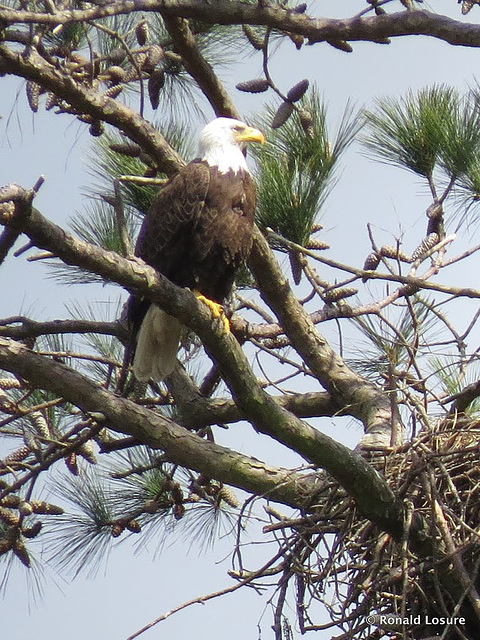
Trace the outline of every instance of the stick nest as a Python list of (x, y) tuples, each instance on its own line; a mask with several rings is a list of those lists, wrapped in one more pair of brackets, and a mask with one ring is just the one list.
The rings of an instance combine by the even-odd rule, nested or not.
[[(480, 422), (461, 419), (442, 421), (401, 447), (394, 450), (372, 454), (370, 462), (386, 477), (392, 489), (405, 504), (406, 534), (402, 540), (396, 540), (359, 515), (352, 501), (335, 482), (327, 483), (318, 500), (318, 509), (292, 527), (291, 547), (297, 561), (289, 564), (295, 567), (297, 614), (301, 632), (343, 629), (343, 634), (330, 636), (336, 640), (392, 638), (399, 640), (480, 638), (480, 604), (475, 590), (480, 588), (478, 573), (480, 566), (480, 467)], [(311, 619), (316, 603), (321, 603), (327, 610), (333, 622), (325, 625), (314, 624)], [(422, 550), (412, 546), (407, 532), (422, 523), (426, 545)], [(437, 619), (466, 617), (466, 623)]]

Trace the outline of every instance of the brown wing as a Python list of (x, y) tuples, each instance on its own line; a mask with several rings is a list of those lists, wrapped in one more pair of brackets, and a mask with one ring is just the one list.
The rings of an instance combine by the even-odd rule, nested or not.
[[(209, 186), (210, 176), (208, 165), (199, 161), (193, 161), (184, 167), (155, 197), (144, 219), (136, 244), (135, 254), (178, 285), (183, 286), (191, 286), (187, 278), (191, 270), (191, 265), (187, 264), (193, 229), (204, 207)], [(131, 294), (127, 303), (126, 314), (132, 330), (132, 344), (150, 305), (150, 301)]]
[(244, 173), (232, 184), (231, 205), (225, 216), (220, 216), (217, 225), (217, 240), (223, 250), (224, 260), (236, 268), (246, 260), (250, 252), (252, 241), (252, 233), (256, 204), (256, 189), (255, 184), (250, 174)]
[(204, 207), (197, 220), (192, 246), (192, 267), (194, 264), (195, 287), (206, 296), (218, 302), (222, 302), (229, 295), (233, 282), (236, 269), (245, 261), (251, 248), (253, 224), (256, 200), (255, 185), (250, 175), (244, 172), (221, 174), (213, 166), (210, 170), (210, 183)]
[(205, 199), (209, 188), (210, 176), (209, 168), (204, 162), (194, 161), (187, 165), (157, 194), (148, 211), (141, 228), (137, 242), (135, 253), (160, 272), (180, 286), (188, 286), (176, 278), (186, 254), (189, 250), (189, 244), (193, 229), (205, 205)]

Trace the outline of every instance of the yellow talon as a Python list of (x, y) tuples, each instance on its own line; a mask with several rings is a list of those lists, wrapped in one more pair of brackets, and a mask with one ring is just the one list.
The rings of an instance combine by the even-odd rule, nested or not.
[(222, 305), (211, 300), (203, 295), (199, 291), (195, 290), (193, 292), (197, 299), (205, 304), (209, 308), (214, 319), (220, 319), (222, 324), (222, 329), (223, 333), (230, 333), (230, 324), (229, 320), (226, 316)]

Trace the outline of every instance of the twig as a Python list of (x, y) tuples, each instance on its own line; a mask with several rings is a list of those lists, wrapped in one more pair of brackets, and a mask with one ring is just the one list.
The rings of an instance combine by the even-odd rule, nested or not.
[(122, 193), (119, 179), (115, 179), (113, 182), (114, 186), (115, 199), (114, 200), (114, 208), (123, 255), (128, 258), (133, 257), (133, 252), (132, 245), (128, 231), (124, 210)]
[(128, 637), (126, 640), (133, 640), (145, 632), (174, 614), (194, 604), (203, 604), (211, 600), (236, 591), (246, 585), (250, 584), (256, 579), (262, 576), (265, 571), (280, 558), (284, 550), (280, 551), (272, 558), (260, 569), (251, 573), (248, 577), (229, 587), (213, 592), (209, 594), (196, 597), (177, 606), (163, 614)]

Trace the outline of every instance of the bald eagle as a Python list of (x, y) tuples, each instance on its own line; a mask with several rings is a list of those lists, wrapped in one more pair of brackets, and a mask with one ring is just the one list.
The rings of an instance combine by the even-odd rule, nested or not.
[[(200, 133), (198, 157), (179, 171), (155, 197), (141, 227), (134, 253), (177, 285), (190, 288), (211, 310), (214, 317), (222, 317), (222, 305), (232, 290), (235, 272), (248, 256), (251, 247), (256, 195), (256, 188), (246, 163), (244, 148), (248, 142), (264, 142), (264, 136), (260, 131), (234, 119), (222, 117), (211, 121)], [(133, 369), (135, 377), (140, 381), (161, 381), (173, 371), (182, 331), (180, 322), (144, 298), (131, 296), (128, 306), (128, 315), (133, 331), (135, 346)]]

